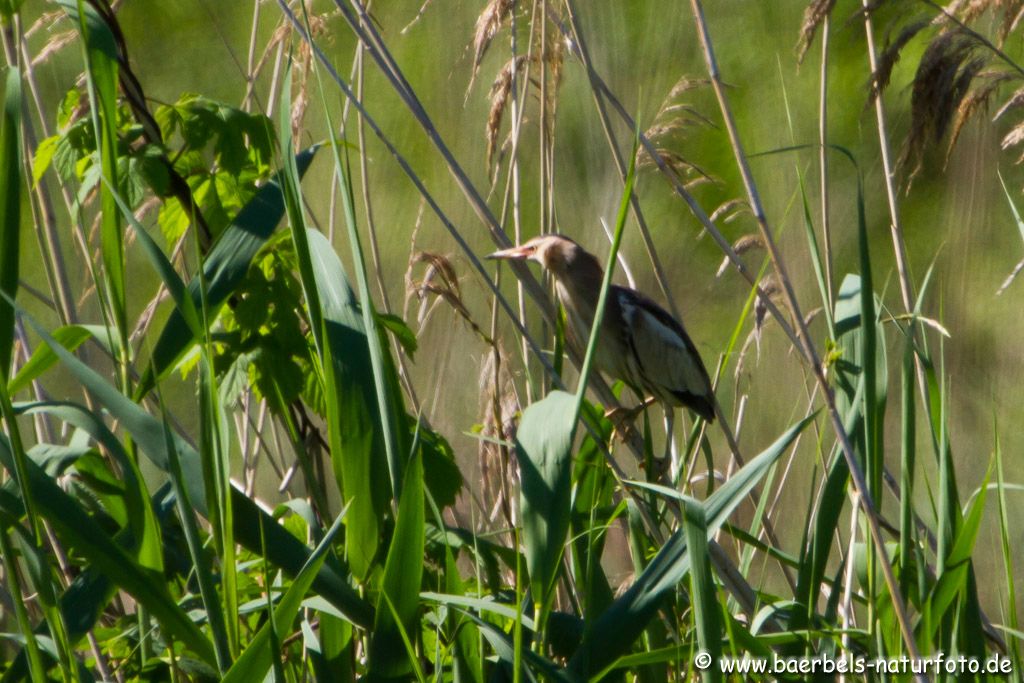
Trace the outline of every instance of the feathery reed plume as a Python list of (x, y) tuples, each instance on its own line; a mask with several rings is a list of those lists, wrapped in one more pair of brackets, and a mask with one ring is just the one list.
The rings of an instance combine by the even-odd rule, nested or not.
[[(653, 143), (656, 155), (663, 164), (672, 170), (681, 181), (689, 177), (698, 176), (706, 180), (712, 180), (710, 176), (698, 166), (686, 158), (678, 149), (684, 143), (688, 130), (695, 126), (715, 127), (713, 122), (701, 113), (693, 105), (678, 101), (683, 94), (708, 84), (707, 79), (692, 79), (683, 76), (673, 86), (664, 99), (651, 125), (644, 133), (645, 137)], [(636, 165), (638, 170), (658, 167), (657, 163), (646, 148), (639, 147), (636, 154)]]
[[(953, 149), (966, 123), (980, 111), (987, 110), (991, 99), (1000, 86), (1013, 78), (1010, 74), (1003, 72), (988, 72), (979, 74), (978, 79), (985, 79), (985, 83), (973, 89), (961, 102), (958, 107), (947, 147), (945, 163), (947, 164)], [(1024, 88), (1016, 91), (1003, 105), (992, 120), (998, 120), (1004, 113), (1010, 109), (1016, 108), (1024, 104)]]
[[(755, 249), (762, 250), (765, 248), (763, 239), (759, 233), (750, 233), (739, 238), (733, 245), (734, 252), (738, 255), (742, 255), (747, 252)], [(725, 257), (720, 265), (715, 277), (719, 278), (729, 269), (730, 261), (728, 257)]]
[(486, 164), (492, 179), (496, 170), (492, 164), (494, 153), (497, 148), (499, 135), (504, 112), (508, 104), (510, 96), (514, 96), (511, 90), (516, 74), (521, 71), (527, 62), (527, 57), (522, 54), (509, 60), (499, 72), (492, 85), (489, 93), (490, 107), (485, 129), (486, 143)]
[[(443, 302), (448, 304), (471, 328), (479, 336), (490, 345), (492, 340), (473, 318), (463, 299), (456, 271), (449, 258), (439, 254), (425, 251), (417, 251), (411, 254), (405, 276), (406, 286), (406, 304), (413, 297), (421, 303), (416, 319), (420, 329), (424, 326), (438, 303)], [(425, 264), (425, 270), (421, 279), (416, 279), (413, 274), (418, 264)], [(430, 295), (437, 297), (431, 302)]]
[(898, 62), (903, 49), (917, 34), (931, 23), (931, 19), (922, 19), (912, 23), (902, 29), (895, 40), (888, 44), (878, 58), (878, 64), (875, 73), (871, 74), (869, 97), (865, 107), (867, 108), (873, 105), (877, 97), (888, 87), (893, 69)]
[(912, 123), (900, 157), (899, 167), (905, 167), (913, 163), (909, 178), (913, 178), (920, 169), (926, 148), (942, 140), (959, 107), (965, 98), (972, 82), (984, 66), (985, 60), (973, 55), (978, 45), (974, 38), (959, 31), (950, 31), (941, 34), (930, 43), (922, 57), (913, 81), (911, 101)]
[(813, 41), (815, 35), (819, 26), (831, 12), (835, 4), (835, 0), (813, 0), (805, 9), (799, 37), (796, 48), (798, 64), (802, 62)]
[(514, 6), (513, 0), (490, 0), (478, 18), (475, 27), (473, 42), (474, 54), (472, 71), (469, 85), (467, 89), (471, 89), (483, 58), (491, 42), (505, 20), (510, 14)]

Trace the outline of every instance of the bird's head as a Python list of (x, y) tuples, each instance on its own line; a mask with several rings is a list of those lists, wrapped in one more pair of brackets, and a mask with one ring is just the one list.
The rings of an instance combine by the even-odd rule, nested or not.
[(528, 260), (536, 262), (557, 277), (564, 275), (583, 265), (589, 270), (599, 266), (595, 258), (574, 241), (561, 235), (552, 234), (535, 237), (520, 245), (490, 254), (487, 259)]

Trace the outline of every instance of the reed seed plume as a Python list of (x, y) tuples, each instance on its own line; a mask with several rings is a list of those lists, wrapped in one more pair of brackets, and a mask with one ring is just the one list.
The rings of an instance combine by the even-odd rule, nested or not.
[(497, 148), (501, 125), (505, 110), (508, 106), (510, 96), (515, 96), (512, 92), (512, 86), (518, 73), (522, 71), (527, 62), (527, 57), (522, 54), (509, 60), (498, 73), (491, 87), (489, 94), (490, 106), (485, 130), (486, 144), (486, 164), (492, 177), (495, 172), (492, 162)]
[(950, 31), (941, 34), (930, 43), (921, 59), (912, 85), (911, 106), (911, 128), (904, 145), (900, 160), (900, 167), (911, 167), (908, 182), (920, 170), (925, 150), (943, 139), (958, 109), (968, 93), (972, 82), (985, 65), (985, 60), (974, 55), (978, 46), (974, 38), (958, 31)]
[[(460, 318), (464, 320), (477, 335), (488, 344), (492, 343), (491, 338), (474, 319), (464, 301), (456, 270), (448, 257), (427, 251), (415, 251), (410, 257), (405, 276), (406, 288), (406, 305), (412, 299), (417, 300), (420, 305), (416, 319), (421, 330), (425, 326), (435, 306), (441, 302), (446, 303)], [(418, 279), (414, 276), (418, 265), (424, 265), (423, 275)]]
[[(1012, 80), (1012, 76), (1005, 72), (989, 72), (979, 74), (977, 80), (984, 80), (984, 84), (974, 87), (959, 104), (953, 124), (947, 149), (945, 162), (948, 166), (951, 153), (964, 127), (975, 115), (988, 109), (991, 101), (1002, 85)], [(996, 120), (1011, 109), (1015, 109), (1024, 104), (1024, 88), (1018, 90), (1006, 101), (992, 119)]]
[[(764, 250), (765, 246), (762, 236), (757, 233), (750, 233), (739, 238), (733, 245), (733, 249), (736, 254), (741, 256), (750, 251), (755, 250)], [(716, 273), (716, 278), (720, 278), (728, 269), (731, 264), (729, 257), (724, 257)]]
[(893, 41), (889, 43), (878, 57), (878, 65), (876, 71), (871, 76), (869, 95), (865, 108), (872, 106), (875, 100), (889, 85), (893, 69), (898, 62), (903, 50), (909, 42), (925, 28), (931, 24), (931, 20), (926, 18), (914, 22), (904, 27)]
[(477, 19), (474, 32), (473, 43), (474, 57), (469, 86), (467, 90), (471, 89), (484, 56), (492, 40), (497, 34), (505, 20), (510, 16), (515, 4), (512, 0), (490, 0)]
[(834, 8), (835, 0), (813, 0), (805, 9), (796, 49), (798, 64), (802, 62), (813, 41), (817, 30)]
[[(685, 146), (688, 134), (693, 127), (714, 127), (713, 122), (690, 103), (679, 101), (684, 94), (709, 85), (707, 79), (695, 79), (683, 76), (675, 83), (663, 100), (651, 124), (643, 134), (653, 144), (655, 153), (660, 161), (675, 174), (680, 182), (700, 178), (707, 180), (713, 180), (710, 175), (686, 157), (680, 149)], [(639, 147), (636, 154), (636, 165), (639, 170), (656, 169), (659, 165), (646, 147)]]

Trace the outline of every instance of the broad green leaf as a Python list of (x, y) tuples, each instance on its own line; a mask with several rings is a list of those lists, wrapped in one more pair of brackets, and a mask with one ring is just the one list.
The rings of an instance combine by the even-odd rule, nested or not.
[(367, 338), (360, 310), (340, 260), (327, 239), (320, 232), (310, 230), (307, 234), (311, 263), (325, 328), (324, 360), (325, 396), (327, 407), (328, 435), (334, 472), (349, 512), (346, 518), (346, 555), (355, 576), (361, 580), (369, 574), (377, 554), (381, 522), (388, 505), (387, 463), (380, 423), (376, 391)]
[(531, 405), (524, 411), (516, 436), (516, 446), (521, 480), (520, 501), (526, 562), (533, 594), (539, 606), (546, 604), (554, 583), (570, 524), (571, 500), (572, 445), (576, 422), (577, 397), (561, 391), (553, 391), (543, 399)]
[[(425, 502), (423, 480), (422, 458), (417, 450), (405, 469), (405, 474), (395, 527), (385, 566), (377, 608), (373, 634), (369, 649), (369, 675), (389, 678), (410, 676), (414, 668), (407, 652), (401, 630), (408, 634), (418, 633), (419, 597), (423, 572), (425, 520)], [(390, 610), (385, 601), (394, 608)]]
[[(334, 162), (335, 176), (338, 180), (357, 288), (360, 300), (363, 328), (366, 332), (382, 438), (388, 466), (392, 496), (399, 497), (403, 480), (402, 468), (409, 452), (405, 429), (405, 413), (390, 354), (386, 352), (386, 341), (378, 328), (377, 318), (370, 292), (369, 280), (355, 213), (351, 177), (348, 164), (343, 162), (341, 155), (342, 147), (337, 137), (332, 135), (330, 139)], [(321, 90), (321, 103), (331, 130), (335, 130), (332, 121), (331, 111)]]

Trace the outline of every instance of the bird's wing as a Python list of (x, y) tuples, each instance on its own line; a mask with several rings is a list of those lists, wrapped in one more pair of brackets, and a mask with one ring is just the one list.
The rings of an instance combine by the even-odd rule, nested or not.
[(690, 407), (703, 416), (713, 415), (710, 380), (696, 347), (679, 322), (666, 311), (649, 299), (632, 290), (623, 289), (625, 309), (631, 319), (628, 324), (632, 334), (630, 346), (648, 389), (654, 390), (660, 400), (668, 400), (669, 396)]

